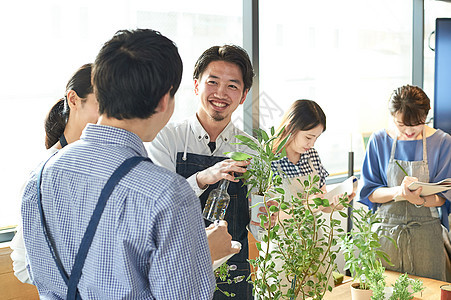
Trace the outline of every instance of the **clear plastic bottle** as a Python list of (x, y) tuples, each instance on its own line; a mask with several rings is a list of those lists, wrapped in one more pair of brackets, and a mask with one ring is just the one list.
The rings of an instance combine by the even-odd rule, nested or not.
[(223, 178), (219, 183), (218, 187), (210, 192), (209, 196), (206, 202), (203, 212), (203, 217), (208, 220), (212, 222), (219, 220), (223, 220), (225, 216), (226, 212), (228, 206), (230, 201), (230, 197), (227, 191), (229, 185), (229, 181)]

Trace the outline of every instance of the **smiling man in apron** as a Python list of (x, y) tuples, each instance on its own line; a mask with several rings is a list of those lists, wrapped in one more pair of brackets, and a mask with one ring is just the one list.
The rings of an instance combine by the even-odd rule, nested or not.
[[(211, 190), (217, 187), (217, 183), (223, 178), (231, 181), (228, 190), (231, 200), (225, 216), (232, 239), (238, 241), (243, 245), (240, 252), (229, 259), (228, 264), (236, 266), (236, 271), (230, 271), (231, 278), (240, 277), (243, 281), (230, 284), (218, 282), (218, 287), (222, 290), (236, 294), (236, 299), (252, 299), (252, 287), (246, 280), (250, 273), (250, 267), (247, 261), (248, 255), (247, 226), (250, 220), (246, 186), (240, 181), (234, 179), (236, 174), (245, 172), (246, 161), (238, 162), (226, 158), (224, 152), (236, 151), (249, 153), (250, 149), (240, 145), (233, 145), (238, 141), (234, 135), (248, 135), (235, 127), (231, 120), (232, 114), (245, 100), (248, 92), (252, 85), (254, 73), (250, 60), (245, 50), (237, 46), (227, 45), (210, 47), (199, 58), (196, 63), (194, 73), (194, 90), (200, 101), (200, 105), (195, 116), (191, 118), (178, 123), (170, 123), (162, 130), (153, 142), (147, 145), (148, 154), (154, 162), (178, 173), (186, 178), (200, 199), (202, 209)], [(217, 291), (213, 299), (230, 299)], [(206, 221), (206, 227), (211, 222)]]
[[(378, 214), (382, 221), (375, 230), (381, 235), (389, 236), (397, 242), (397, 249), (388, 238), (381, 237), (381, 248), (389, 255), (394, 267), (382, 262), (387, 269), (445, 281), (451, 281), (451, 272), (449, 256), (446, 245), (449, 245), (448, 222), (450, 192), (420, 197), (421, 189), (412, 192), (407, 188), (410, 183), (417, 180), (424, 182), (437, 182), (451, 176), (450, 162), (451, 158), (451, 136), (424, 124), (430, 107), (430, 100), (420, 88), (408, 85), (395, 90), (390, 100), (389, 109), (393, 117), (395, 128), (388, 130), (381, 130), (374, 133), (369, 142), (362, 172), (364, 183), (360, 196), (360, 201), (377, 210)], [(393, 199), (403, 199), (406, 201), (393, 201)]]

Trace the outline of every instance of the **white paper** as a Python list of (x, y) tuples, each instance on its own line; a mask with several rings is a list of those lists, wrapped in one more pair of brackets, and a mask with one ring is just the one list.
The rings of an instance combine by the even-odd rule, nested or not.
[[(422, 191), (420, 195), (421, 196), (427, 196), (435, 194), (446, 191), (451, 189), (451, 178), (448, 178), (443, 180), (436, 183), (430, 183), (418, 182), (420, 181), (413, 182), (408, 186), (409, 190), (414, 191), (418, 189), (420, 187), (422, 187)], [(402, 201), (406, 200), (405, 198), (399, 195), (397, 196), (396, 196), (394, 200), (397, 201)]]
[(321, 198), (330, 200), (331, 202), (333, 198), (338, 195), (341, 196), (345, 193), (348, 195), (353, 194), (351, 193), (356, 192), (358, 185), (358, 179), (354, 176), (352, 176), (347, 179), (328, 192), (322, 195)]

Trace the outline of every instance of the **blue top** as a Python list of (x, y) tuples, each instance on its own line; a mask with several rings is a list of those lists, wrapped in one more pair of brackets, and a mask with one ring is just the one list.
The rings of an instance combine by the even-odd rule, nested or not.
[[(387, 177), (386, 172), (390, 157), (393, 141), (384, 129), (373, 133), (369, 140), (365, 157), (362, 169), (363, 186), (360, 193), (360, 198), (359, 202), (366, 204), (369, 209), (378, 207), (367, 198), (371, 194), (378, 188), (383, 187), (387, 187)], [(451, 136), (439, 129), (435, 133), (426, 138), (428, 164), (430, 177), (429, 182), (437, 182), (451, 177), (451, 168), (450, 164), (451, 158)], [(423, 158), (422, 140), (404, 141), (406, 140), (398, 140), (394, 157), (396, 159), (406, 161), (421, 161)], [(442, 207), (442, 222), (447, 228), (448, 222), (447, 218), (450, 210), (451, 191), (439, 194), (447, 200)]]
[[(210, 254), (198, 199), (184, 178), (172, 172), (148, 162), (141, 162), (121, 180), (108, 200), (91, 247), (88, 253), (78, 288), (83, 299), (211, 299), (215, 285)], [(115, 169), (127, 158), (138, 155), (147, 156), (143, 143), (137, 135), (122, 129), (100, 125), (88, 124), (80, 140), (62, 149), (48, 162), (43, 174), (42, 201), (50, 236), (66, 270), (69, 274), (82, 238), (102, 188)], [(22, 207), (24, 238), (29, 261), (27, 266), (33, 283), (37, 286), (41, 299), (64, 299), (67, 288), (56, 267), (44, 238), (37, 207), (36, 182), (36, 173), (33, 172), (24, 192)]]
[[(318, 173), (320, 178), (319, 187), (321, 188), (326, 183), (326, 179), (329, 174), (324, 167), (321, 162), (318, 152), (313, 147), (306, 152), (301, 155), (299, 160), (295, 165), (286, 157), (279, 160), (271, 163), (272, 168), (275, 174), (278, 174), (283, 178), (291, 178), (301, 176), (306, 176), (312, 174), (314, 170), (312, 168), (309, 163), (309, 159), (313, 166)], [(278, 166), (279, 166), (284, 174), (279, 174), (279, 172)]]

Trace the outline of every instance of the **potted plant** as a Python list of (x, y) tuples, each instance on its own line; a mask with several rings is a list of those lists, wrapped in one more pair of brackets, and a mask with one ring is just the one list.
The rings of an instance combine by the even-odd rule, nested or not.
[(407, 273), (400, 275), (392, 286), (386, 288), (385, 276), (384, 275), (385, 268), (379, 263), (376, 268), (374, 272), (369, 274), (369, 286), (370, 290), (366, 290), (372, 292), (372, 296), (370, 296), (372, 300), (409, 300), (413, 298), (413, 293), (419, 292), (424, 289), (423, 284), (420, 280), (415, 280), (408, 277)]
[[(242, 176), (245, 180), (261, 198), (262, 205), (271, 213), (280, 212), (276, 223), (265, 214), (260, 215), (260, 226), (264, 229), (261, 238), (262, 243), (256, 243), (260, 254), (257, 258), (251, 259), (250, 263), (254, 266), (254, 293), (258, 299), (291, 299), (306, 298), (321, 299), (326, 291), (332, 289), (328, 283), (335, 265), (336, 251), (332, 247), (337, 244), (338, 239), (333, 233), (342, 231), (339, 220), (334, 219), (335, 208), (330, 214), (328, 223), (319, 210), (320, 206), (329, 207), (329, 200), (311, 196), (322, 192), (318, 187), (319, 177), (315, 176), (301, 183), (304, 188), (304, 192), (292, 197), (292, 199), (285, 199), (285, 190), (279, 187), (282, 179), (271, 170), (271, 162), (281, 159), (285, 154), (283, 147), (288, 138), (284, 139), (273, 153), (272, 143), (277, 137), (272, 127), (270, 136), (264, 131), (260, 129), (256, 130), (257, 141), (241, 136), (237, 136), (241, 143), (254, 150), (255, 154), (251, 155), (252, 161), (248, 167), (248, 171)], [(282, 261), (282, 268), (276, 268), (276, 260)], [(230, 157), (239, 159), (245, 158), (233, 153)], [(269, 206), (270, 200), (278, 204)], [(285, 218), (281, 219), (281, 212), (285, 213)], [(286, 279), (289, 284), (284, 284), (282, 279)], [(277, 246), (271, 249), (270, 244)], [(339, 200), (344, 203), (345, 199)]]
[[(344, 270), (350, 270), (351, 276), (359, 283), (354, 283), (352, 287), (366, 292), (368, 300), (371, 295), (370, 286), (378, 286), (382, 284), (381, 280), (383, 275), (384, 269), (380, 261), (381, 258), (390, 263), (388, 255), (380, 249), (379, 237), (377, 233), (372, 231), (373, 225), (380, 223), (380, 219), (372, 211), (361, 208), (352, 210), (353, 225), (353, 229), (348, 233), (340, 235), (340, 240), (341, 250), (344, 256), (345, 262)], [(385, 287), (385, 281), (383, 281), (383, 287)], [(353, 291), (354, 295), (358, 291)]]
[[(422, 282), (408, 278), (406, 274), (399, 276), (392, 288), (387, 288), (384, 274), (385, 268), (382, 266), (381, 259), (383, 259), (389, 264), (391, 264), (390, 259), (386, 253), (380, 250), (379, 237), (377, 233), (372, 231), (373, 225), (380, 223), (380, 219), (371, 211), (362, 207), (358, 209), (353, 209), (353, 221), (354, 226), (351, 232), (340, 235), (340, 240), (341, 250), (344, 255), (345, 263), (345, 270), (350, 270), (352, 276), (357, 282), (351, 285), (352, 291), (352, 299), (371, 299), (375, 300), (392, 299), (411, 299), (412, 295), (412, 291), (417, 292), (422, 290)], [(393, 239), (389, 238), (395, 245), (397, 245)]]
[(407, 273), (406, 273), (399, 276), (396, 281), (392, 286), (393, 290), (392, 294), (388, 300), (409, 300), (413, 298), (413, 293), (420, 292), (424, 289), (422, 281), (413, 279), (408, 277)]
[[(254, 130), (256, 140), (242, 135), (237, 135), (236, 138), (241, 141), (237, 144), (245, 145), (253, 151), (251, 155), (239, 152), (229, 152), (224, 154), (235, 160), (244, 160), (251, 159), (251, 163), (248, 167), (246, 173), (239, 177), (248, 185), (248, 194), (251, 205), (251, 220), (255, 222), (261, 222), (257, 215), (260, 207), (264, 206), (269, 210), (269, 200), (274, 197), (277, 188), (281, 183), (281, 179), (279, 175), (274, 176), (274, 173), (271, 167), (271, 163), (280, 159), (286, 156), (286, 152), (284, 146), (289, 138), (289, 135), (282, 141), (275, 152), (273, 152), (273, 144), (283, 131), (283, 128), (276, 134), (274, 127), (271, 127), (269, 136), (264, 129), (258, 129)], [(257, 240), (261, 242), (261, 237), (262, 231), (256, 226), (250, 225), (249, 229)]]

